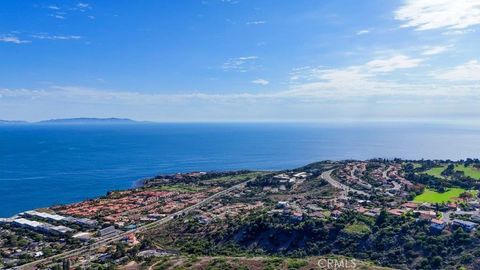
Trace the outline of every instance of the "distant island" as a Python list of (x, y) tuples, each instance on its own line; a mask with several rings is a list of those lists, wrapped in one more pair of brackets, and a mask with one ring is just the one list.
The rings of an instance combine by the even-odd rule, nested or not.
[(54, 119), (45, 120), (34, 122), (21, 121), (9, 120), (0, 120), (0, 124), (8, 124), (6, 125), (15, 124), (66, 124), (71, 125), (94, 124), (126, 124), (143, 123), (147, 123), (143, 121), (136, 121), (131, 119), (125, 118), (89, 118), (83, 117), (81, 118), (76, 118)]
[(22, 124), (29, 123), (25, 121), (21, 121), (7, 120), (0, 120), (0, 124)]

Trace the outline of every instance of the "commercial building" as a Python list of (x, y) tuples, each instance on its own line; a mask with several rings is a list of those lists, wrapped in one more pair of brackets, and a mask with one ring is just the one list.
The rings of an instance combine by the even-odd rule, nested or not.
[(64, 235), (68, 233), (73, 232), (74, 230), (65, 226), (55, 226), (51, 224), (35, 221), (30, 220), (23, 218), (19, 218), (14, 220), (13, 220), (12, 224), (17, 226), (22, 227), (44, 233), (59, 235)]

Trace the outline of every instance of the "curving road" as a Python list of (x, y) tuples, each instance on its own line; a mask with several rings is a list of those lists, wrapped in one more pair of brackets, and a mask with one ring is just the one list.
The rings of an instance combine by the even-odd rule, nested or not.
[(325, 180), (331, 185), (336, 188), (340, 189), (347, 192), (351, 192), (359, 194), (366, 196), (370, 196), (368, 193), (358, 190), (352, 188), (348, 186), (341, 183), (333, 178), (332, 173), (334, 170), (335, 169), (331, 169), (322, 173), (320, 177)]

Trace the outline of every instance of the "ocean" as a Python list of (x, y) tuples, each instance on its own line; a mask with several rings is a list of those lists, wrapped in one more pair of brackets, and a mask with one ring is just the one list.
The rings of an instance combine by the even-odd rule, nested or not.
[(460, 159), (480, 156), (480, 128), (455, 125), (436, 125), (395, 123), (331, 124), (224, 124), (152, 124), (104, 125), (0, 125), (0, 217), (7, 217), (22, 211), (57, 204), (71, 203), (102, 195), (110, 190), (131, 188), (141, 179), (154, 175), (193, 171), (217, 171), (242, 169), (261, 170), (278, 170), (298, 167), (315, 161), (326, 160), (383, 158), (428, 159)]

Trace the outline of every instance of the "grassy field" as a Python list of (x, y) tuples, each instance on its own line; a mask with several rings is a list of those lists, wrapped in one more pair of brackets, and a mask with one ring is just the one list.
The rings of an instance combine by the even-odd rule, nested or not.
[(354, 223), (356, 224), (351, 224), (347, 226), (343, 229), (343, 231), (350, 234), (354, 234), (361, 235), (368, 234), (371, 232), (370, 228), (366, 225), (361, 223)]
[(409, 164), (410, 164), (412, 165), (414, 169), (422, 167), (423, 166), (419, 163), (411, 162), (407, 163), (405, 162), (401, 164), (404, 166), (405, 166)]
[(463, 171), (465, 175), (475, 179), (480, 180), (480, 170), (475, 168), (471, 166), (466, 167), (462, 164), (458, 165), (455, 165), (455, 171)]
[(413, 163), (414, 168), (416, 169), (422, 167), (422, 165), (418, 163)]
[(156, 188), (156, 190), (166, 191), (179, 192), (192, 193), (197, 192), (202, 190), (203, 188), (196, 187), (184, 184), (177, 184), (173, 185), (167, 185)]
[(212, 179), (204, 181), (205, 183), (212, 184), (223, 184), (221, 183), (229, 184), (237, 182), (244, 181), (248, 179), (250, 179), (269, 173), (267, 172), (250, 172), (248, 173), (235, 175), (231, 175)]
[(446, 166), (441, 166), (443, 167), (434, 167), (424, 172), (427, 174), (436, 177), (441, 178), (445, 177), (440, 174), (446, 169)]
[[(466, 191), (465, 189), (459, 188), (451, 188), (446, 191), (447, 192), (440, 193), (433, 190), (427, 188), (423, 193), (415, 197), (413, 201), (416, 202), (440, 203), (444, 202), (453, 201), (460, 196), (460, 194)], [(478, 192), (476, 191), (469, 191), (476, 194)]]
[[(480, 180), (480, 170), (471, 166), (466, 167), (462, 164), (456, 164), (455, 167), (455, 171), (460, 171), (464, 172), (465, 176), (468, 176), (475, 179)], [(441, 173), (446, 169), (447, 165), (443, 165), (445, 166), (438, 167), (434, 167), (424, 172), (425, 173), (429, 175), (441, 178), (445, 178)]]

